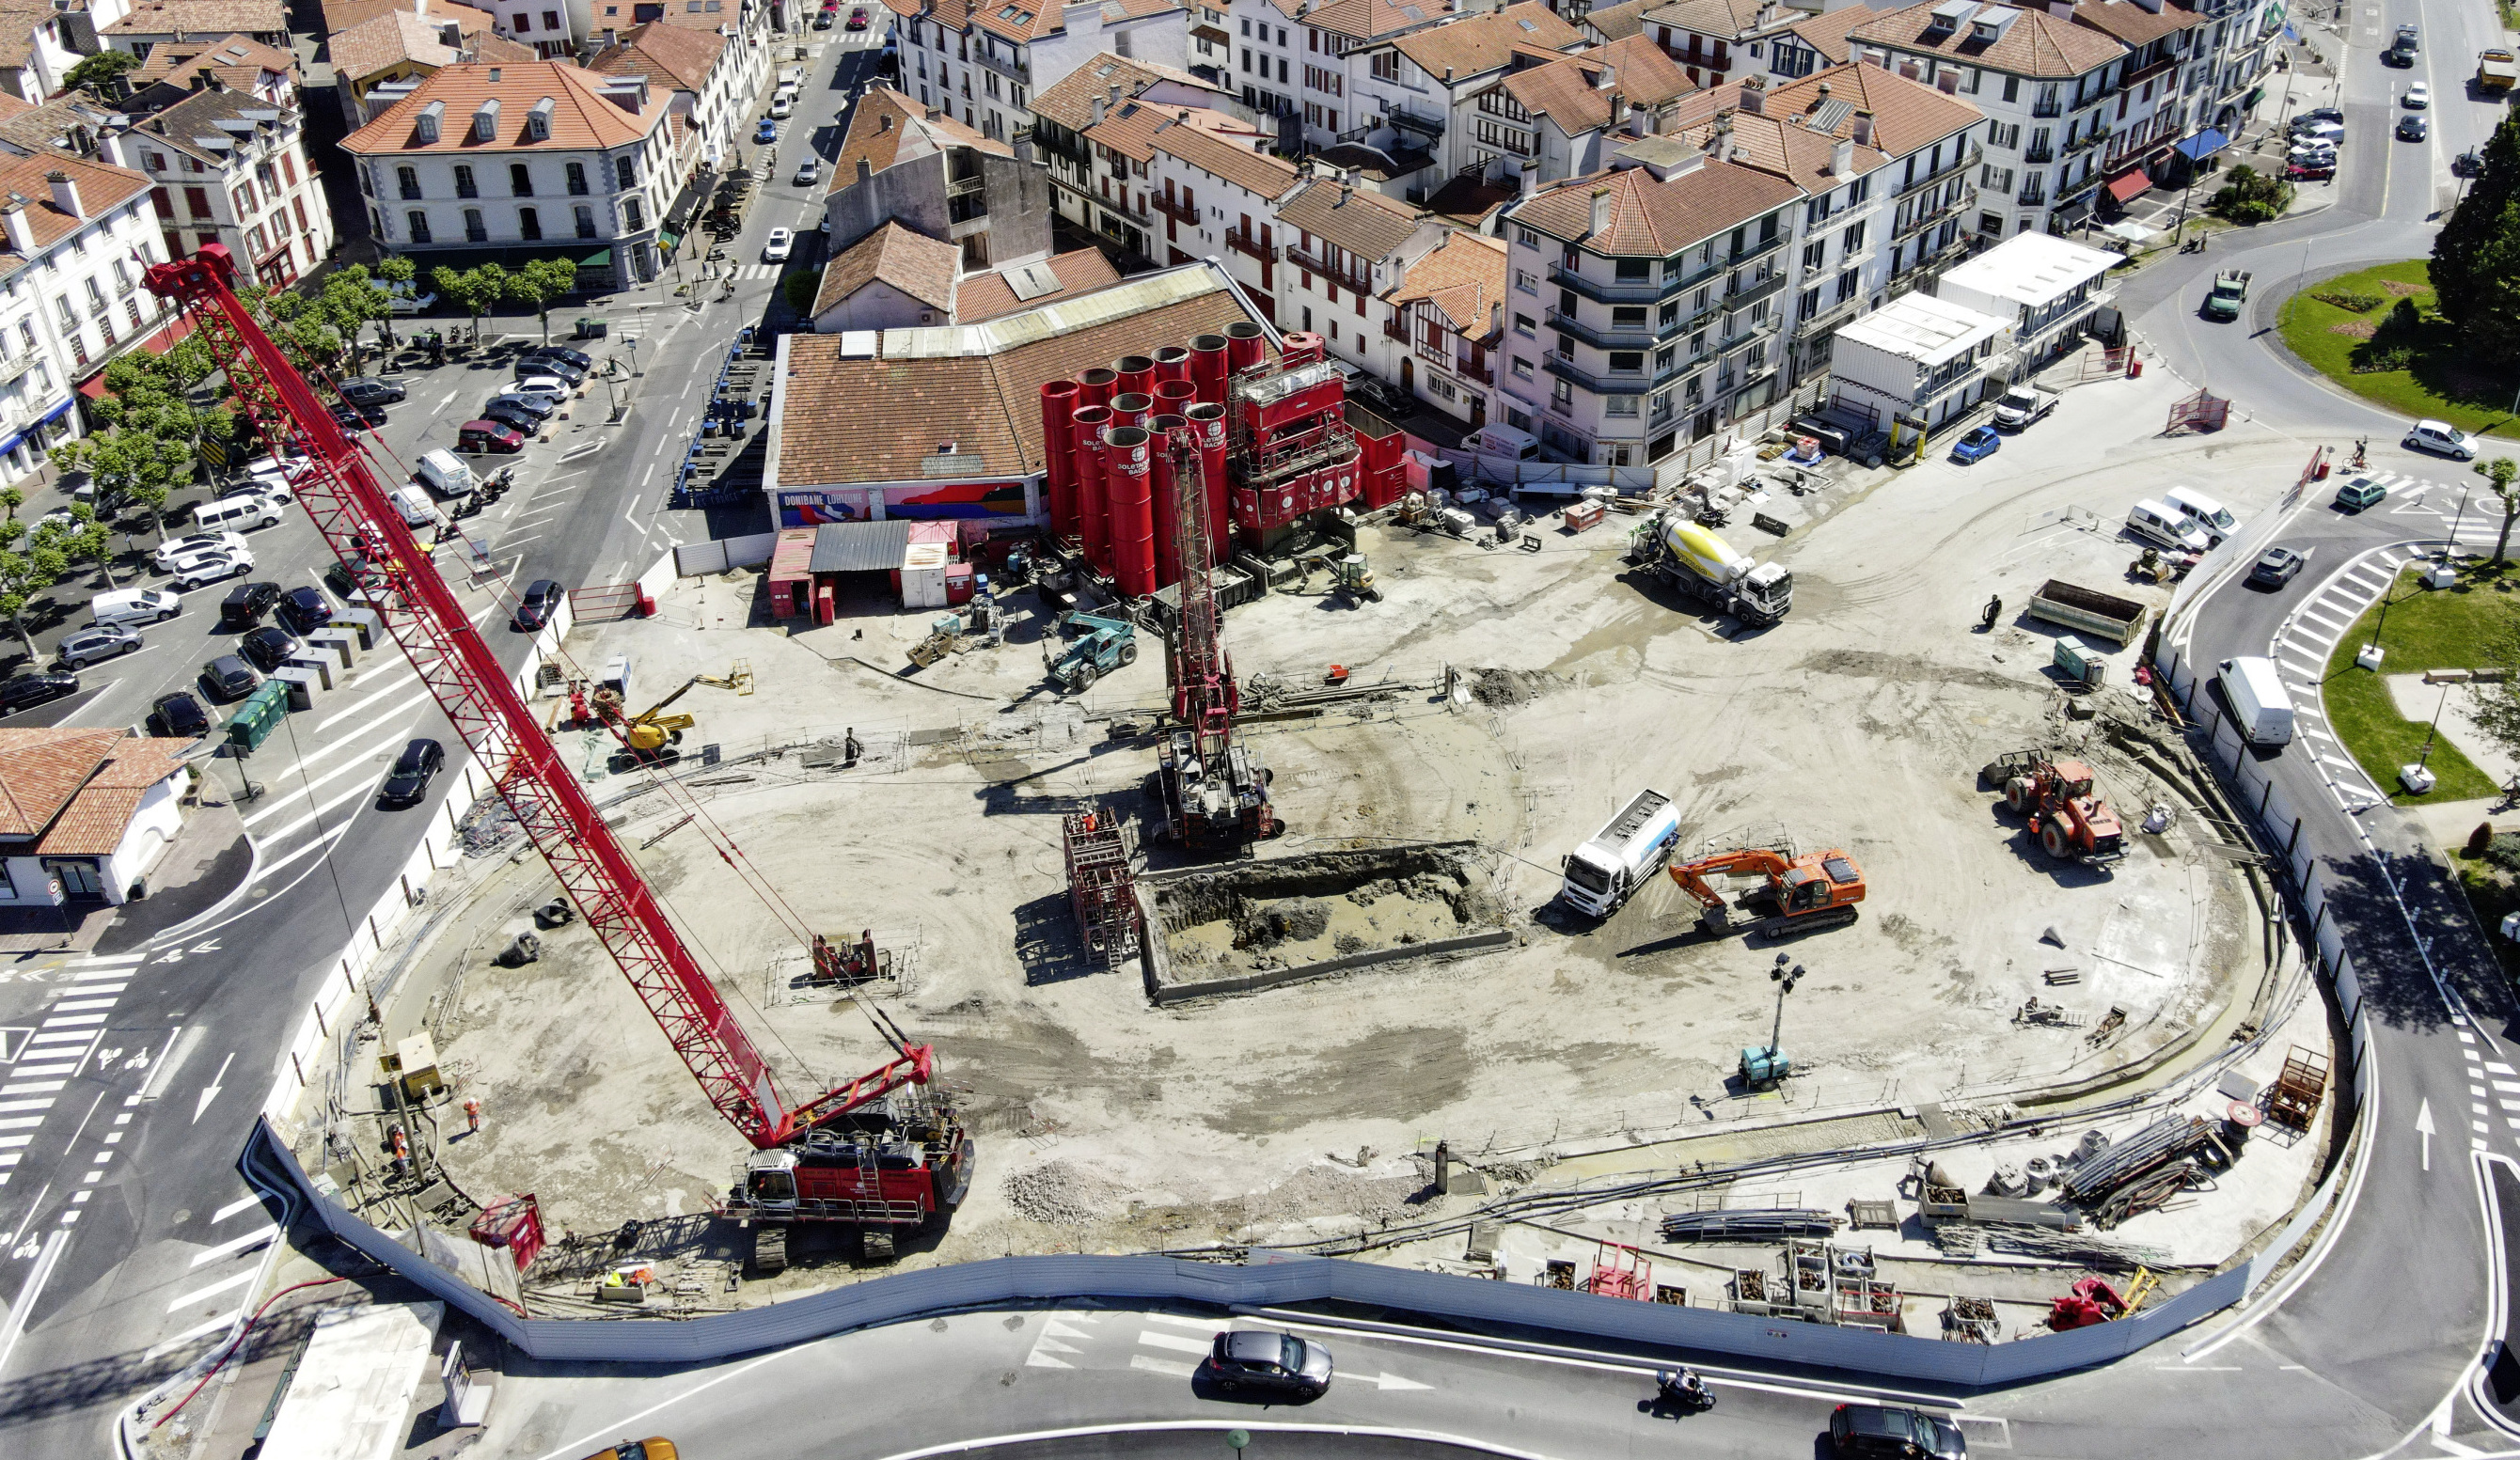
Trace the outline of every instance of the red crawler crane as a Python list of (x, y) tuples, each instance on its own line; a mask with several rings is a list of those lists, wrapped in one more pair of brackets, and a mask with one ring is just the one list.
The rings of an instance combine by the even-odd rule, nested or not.
[(628, 978), (715, 1108), (757, 1149), (728, 1209), (751, 1220), (840, 1220), (874, 1228), (869, 1237), (888, 1245), (891, 1228), (920, 1225), (957, 1203), (968, 1185), (971, 1147), (952, 1112), (916, 1089), (933, 1077), (933, 1051), (882, 1029), (899, 1056), (880, 1068), (792, 1108), (780, 1095), (771, 1071), (550, 740), (421, 544), (414, 539), (362, 450), (234, 291), (235, 263), (227, 248), (212, 243), (189, 258), (149, 268), (147, 287), (182, 306), (224, 373), (239, 404), (281, 454), (303, 457), (296, 496), (481, 766), (496, 771), (498, 790), (585, 919)]
[(1174, 716), (1179, 725), (1158, 748), (1158, 775), (1168, 830), (1180, 845), (1198, 851), (1237, 853), (1282, 830), (1269, 797), (1271, 774), (1234, 733), (1239, 696), (1221, 636), (1221, 613), (1213, 590), (1208, 503), (1199, 451), (1190, 430), (1171, 431), (1165, 441), (1177, 486), (1176, 544), (1182, 567), (1180, 623), (1168, 663)]

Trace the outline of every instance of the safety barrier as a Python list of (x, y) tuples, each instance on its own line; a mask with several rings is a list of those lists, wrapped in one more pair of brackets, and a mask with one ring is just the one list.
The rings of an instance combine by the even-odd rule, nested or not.
[(266, 1121), (258, 1126), (241, 1166), (249, 1181), (286, 1180), (310, 1221), (497, 1333), (525, 1355), (548, 1362), (703, 1363), (949, 1309), (1092, 1299), (1238, 1307), (1341, 1302), (1452, 1320), (1477, 1330), (1533, 1329), (1622, 1345), (1724, 1354), (1755, 1363), (1811, 1365), (1893, 1378), (1971, 1387), (2007, 1384), (2111, 1361), (2172, 1335), (2234, 1303), (2251, 1285), (2257, 1262), (2234, 1267), (2129, 1319), (1992, 1346), (1737, 1314), (1332, 1259), (1255, 1253), (1247, 1266), (1199, 1262), (1162, 1257), (1034, 1256), (967, 1262), (864, 1281), (766, 1306), (686, 1320), (525, 1318), (370, 1224), (316, 1188)]

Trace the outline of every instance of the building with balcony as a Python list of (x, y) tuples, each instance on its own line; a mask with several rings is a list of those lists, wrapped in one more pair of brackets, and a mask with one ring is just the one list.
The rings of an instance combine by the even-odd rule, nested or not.
[(1846, 34), (1876, 13), (1861, 3), (1851, 3), (1815, 15), (1789, 9), (1780, 25), (1746, 46), (1752, 65), (1763, 64), (1773, 83), (1801, 79), (1823, 67), (1846, 64), (1854, 57)]
[(98, 28), (97, 35), (104, 45), (147, 60), (154, 48), (161, 44), (209, 41), (240, 33), (268, 46), (285, 50), (291, 43), (283, 0), (139, 0), (114, 21)]
[(86, 55), (107, 47), (98, 34), (98, 27), (113, 23), (124, 14), (124, 0), (91, 0), (76, 8), (46, 3), (22, 3), (10, 7), (0, 22), (0, 93), (30, 104), (60, 95), (65, 75)]
[(1191, 0), (1189, 8), (1189, 71), (1206, 84), (1222, 87), (1228, 85), (1233, 64), (1232, 21), (1227, 9), (1228, 0)]
[(1003, 144), (1034, 127), (1033, 98), (1103, 56), (1148, 63), (1182, 73), (1190, 64), (1191, 14), (1184, 0), (1117, 0), (1065, 4), (1045, 0), (883, 0), (898, 19), (899, 89)]
[(1469, 135), (1462, 172), (1475, 166), (1483, 176), (1513, 178), (1536, 175), (1536, 182), (1550, 182), (1599, 170), (1623, 139), (1668, 132), (1677, 121), (1681, 100), (1699, 88), (1651, 39), (1634, 34), (1577, 53), (1518, 67), (1472, 98), (1467, 120)]
[(2108, 271), (2123, 261), (2122, 255), (2048, 235), (2023, 233), (1943, 273), (1934, 292), (1942, 300), (2006, 323), (2022, 373), (2034, 372), (2078, 345), (2094, 313), (2114, 299), (2105, 283)]
[(1558, 53), (1582, 44), (1582, 34), (1538, 0), (1521, 0), (1501, 10), (1456, 15), (1442, 23), (1355, 47), (1347, 53), (1344, 89), (1352, 102), (1344, 117), (1351, 126), (1337, 135), (1339, 143), (1363, 143), (1392, 157), (1409, 156), (1422, 169), (1400, 180), (1407, 195), (1420, 199), (1476, 160), (1494, 156), (1499, 151), (1474, 140), (1473, 103), (1500, 83), (1510, 69), (1546, 63)]
[(374, 117), (366, 103), (371, 88), (397, 80), (416, 80), (445, 66), (465, 62), (504, 64), (536, 60), (533, 49), (495, 34), (485, 14), (465, 7), (415, 0), (418, 8), (387, 11), (332, 35), (327, 43), (342, 116), (352, 131)]
[(1142, 102), (1104, 108), (1084, 134), (1095, 158), (1092, 200), (1097, 232), (1126, 251), (1167, 266), (1214, 256), (1265, 312), (1276, 307), (1285, 237), (1276, 218), (1277, 205), (1302, 179), (1296, 166), (1262, 150), (1268, 137), (1245, 123), (1207, 109), (1153, 107)]
[(137, 171), (76, 156), (0, 156), (0, 482), (17, 485), (47, 469), (50, 450), (83, 433), (74, 389), (97, 376), (112, 357), (144, 342), (162, 350), (177, 313), (141, 286), (146, 267), (166, 260), (164, 242), (145, 201), (151, 183)]
[[(1060, 218), (1091, 232), (1105, 232), (1095, 199), (1106, 192), (1097, 173), (1095, 149), (1084, 134), (1130, 103), (1209, 114), (1198, 123), (1212, 130), (1234, 127), (1244, 120), (1238, 101), (1189, 72), (1107, 55), (1041, 92), (1034, 101), (1033, 148), (1049, 170), (1054, 207)], [(1256, 127), (1238, 127), (1257, 139), (1263, 134)]]
[(582, 63), (588, 69), (607, 76), (642, 78), (667, 97), (677, 134), (678, 181), (691, 202), (678, 201), (670, 229), (682, 232), (683, 214), (693, 209), (718, 177), (731, 169), (750, 125), (749, 107), (768, 74), (768, 48), (743, 45), (720, 32), (652, 22), (591, 42), (595, 50)]
[(391, 82), (371, 92), (371, 100), (393, 97), (379, 115), (339, 144), (355, 160), (372, 232), (379, 243), (427, 267), (499, 259), (513, 268), (541, 255), (576, 261), (583, 288), (605, 289), (652, 280), (659, 267), (658, 236), (678, 183), (668, 97), (641, 77), (608, 77), (557, 62), (501, 65), (464, 64), (443, 68), (416, 82)]
[(1997, 365), (2010, 356), (2010, 327), (2006, 321), (1925, 293), (1910, 293), (1836, 329), (1830, 375), (1832, 412), (1850, 420), (1866, 420), (1886, 431), (1896, 422), (1922, 431), (1936, 430), (2008, 384), (2009, 378)]
[(1280, 146), (1289, 154), (1334, 147), (1340, 135), (1360, 124), (1359, 100), (1350, 94), (1347, 57), (1353, 51), (1440, 24), (1457, 12), (1455, 0), (1231, 0), (1229, 14), (1234, 25), (1235, 71), (1229, 79), (1253, 114), (1280, 120)]
[(1438, 247), (1451, 230), (1410, 205), (1362, 187), (1353, 177), (1314, 176), (1300, 183), (1275, 204), (1276, 237), (1282, 250), (1273, 316), (1282, 329), (1320, 332), (1330, 355), (1363, 369), (1399, 378), (1383, 368), (1379, 341), (1385, 309), (1371, 301), (1399, 282), (1412, 261)]
[[(165, 82), (135, 93), (134, 104), (171, 93), (183, 98), (136, 119), (127, 131), (111, 128), (99, 141), (105, 159), (146, 174), (166, 257), (180, 257), (208, 243), (225, 243), (248, 277), (268, 288), (280, 288), (315, 268), (333, 248), (336, 227), (305, 146), (302, 111), (285, 73), (264, 72), (281, 78), (262, 93), (230, 90), (215, 74), (200, 74), (201, 89), (178, 94)], [(283, 62), (287, 53), (267, 52)]]
[(875, 87), (858, 101), (834, 164), (824, 206), (830, 246), (835, 255), (892, 222), (956, 247), (963, 270), (977, 270), (1046, 256), (1051, 248), (1049, 174), (1029, 160), (1029, 142), (1000, 143), (890, 88)]
[(1473, 233), (1450, 231), (1437, 245), (1418, 254), (1401, 272), (1400, 281), (1378, 296), (1386, 313), (1372, 369), (1425, 403), (1474, 430), (1487, 422), (1505, 331), (1504, 315), (1509, 252), (1504, 241)]
[(1804, 14), (1773, 0), (1670, 0), (1641, 13), (1641, 33), (1660, 46), (1696, 83), (1711, 85), (1762, 70), (1761, 58), (1751, 55), (1751, 46)]

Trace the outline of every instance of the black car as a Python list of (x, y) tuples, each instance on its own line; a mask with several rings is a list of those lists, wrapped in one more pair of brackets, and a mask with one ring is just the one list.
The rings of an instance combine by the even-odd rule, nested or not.
[(2281, 588), (2301, 572), (2307, 560), (2306, 555), (2283, 547), (2271, 547), (2258, 558), (2246, 580), (2251, 584), (2272, 589)]
[(332, 407), (332, 415), (337, 423), (348, 429), (356, 430), (382, 423), (387, 418), (382, 406), (365, 406), (343, 403)]
[(2396, 128), (2396, 136), (2403, 141), (2424, 141), (2428, 136), (2428, 121), (2422, 114), (2408, 114), (2402, 116)]
[(557, 345), (545, 345), (528, 349), (527, 357), (541, 357), (562, 360), (582, 372), (591, 371), (594, 363), (591, 356), (578, 350)]
[(201, 677), (203, 686), (216, 700), (232, 701), (251, 692), (261, 681), (255, 670), (238, 655), (219, 655), (203, 665)]
[(299, 648), (299, 642), (283, 629), (272, 626), (263, 626), (252, 630), (242, 637), (238, 646), (242, 655), (261, 670), (268, 672), (287, 662)]
[(319, 590), (309, 587), (300, 587), (284, 593), (277, 607), (279, 617), (300, 636), (329, 625), (333, 616), (332, 606)]
[(1218, 1389), (1233, 1393), (1246, 1388), (1275, 1391), (1311, 1398), (1325, 1394), (1332, 1381), (1331, 1353), (1322, 1344), (1272, 1329), (1219, 1332), (1202, 1370)]
[(0, 681), (0, 715), (12, 714), (78, 691), (81, 683), (76, 673), (68, 671), (38, 671), (20, 674)]
[(1829, 1432), (1835, 1454), (1842, 1457), (1872, 1456), (1896, 1457), (1900, 1460), (1966, 1460), (1966, 1441), (1956, 1426), (1940, 1418), (1913, 1409), (1868, 1404), (1840, 1404), (1831, 1412)]
[(182, 739), (206, 734), (210, 728), (209, 716), (197, 698), (189, 692), (176, 691), (159, 696), (154, 703), (152, 717), (164, 734)]
[(354, 377), (340, 382), (338, 393), (344, 401), (363, 406), (377, 406), (403, 402), (407, 397), (407, 388), (399, 382), (368, 377)]
[(251, 628), (281, 600), (282, 591), (278, 584), (269, 582), (249, 582), (235, 586), (223, 599), (220, 608), (220, 623), (223, 628), (242, 630)]
[(565, 590), (557, 581), (546, 579), (531, 582), (522, 596), (514, 617), (515, 627), (527, 632), (537, 631), (546, 625), (565, 595)]
[(546, 355), (527, 355), (516, 361), (516, 378), (522, 379), (538, 376), (553, 376), (562, 378), (572, 387), (583, 383), (587, 375), (587, 369), (560, 356)]
[(484, 408), (479, 419), (495, 422), (530, 438), (542, 429), (542, 420), (511, 399), (503, 398), (494, 401)]
[(381, 799), (387, 804), (407, 804), (418, 801), (425, 795), (429, 781), (443, 767), (444, 755), (439, 742), (427, 738), (417, 738), (410, 741), (394, 763), (381, 789)]

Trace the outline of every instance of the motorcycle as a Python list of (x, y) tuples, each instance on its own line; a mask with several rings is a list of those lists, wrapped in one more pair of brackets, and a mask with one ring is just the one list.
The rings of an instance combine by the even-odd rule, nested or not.
[(1691, 1371), (1684, 1369), (1659, 1371), (1657, 1375), (1657, 1393), (1655, 1402), (1658, 1407), (1667, 1405), (1686, 1415), (1705, 1412), (1715, 1406), (1716, 1397)]

